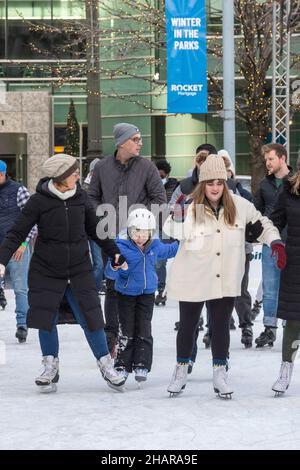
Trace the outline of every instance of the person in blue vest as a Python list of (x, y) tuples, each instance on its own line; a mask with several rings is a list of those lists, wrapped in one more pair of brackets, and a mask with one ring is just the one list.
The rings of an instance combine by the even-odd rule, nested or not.
[(110, 278), (115, 280), (115, 289), (118, 294), (118, 306), (120, 329), (117, 358), (114, 366), (123, 375), (126, 380), (130, 372), (135, 371), (135, 381), (140, 382), (145, 381), (152, 365), (153, 347), (153, 340), (151, 332), (151, 325), (155, 295), (158, 283), (156, 271), (156, 264), (158, 259), (167, 259), (175, 256), (178, 249), (178, 241), (168, 244), (163, 243), (154, 234), (156, 227), (156, 221), (154, 215), (148, 210), (144, 208), (139, 208), (130, 212), (127, 223), (127, 230), (122, 231), (117, 238), (116, 243), (122, 255), (126, 258), (127, 264), (126, 269), (122, 268), (115, 272), (109, 261), (106, 267), (106, 275)]
[[(37, 230), (33, 228), (24, 241), (15, 252), (8, 263), (6, 272), (9, 273), (15, 296), (16, 309), (15, 307), (17, 331), (15, 335), (20, 343), (25, 342), (27, 337), (27, 327), (26, 323), (28, 307), (28, 291), (27, 280), (30, 256), (29, 242), (34, 239)], [(28, 190), (24, 185), (16, 182), (7, 176), (7, 164), (2, 160), (0, 160), (0, 244), (12, 226), (15, 222), (21, 211), (30, 197)]]

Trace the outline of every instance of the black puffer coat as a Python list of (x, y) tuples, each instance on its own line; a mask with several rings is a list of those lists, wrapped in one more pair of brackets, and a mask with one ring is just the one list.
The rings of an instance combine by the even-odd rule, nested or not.
[(91, 331), (101, 328), (104, 324), (99, 298), (98, 297), (89, 254), (88, 238), (95, 240), (111, 258), (120, 251), (112, 240), (99, 240), (96, 234), (97, 219), (93, 208), (86, 194), (78, 184), (75, 195), (64, 201), (60, 199), (48, 190), (48, 179), (42, 179), (37, 186), (37, 191), (28, 201), (14, 225), (5, 238), (0, 248), (0, 263), (6, 265), (14, 252), (25, 239), (32, 226), (38, 225), (38, 235), (30, 265), (28, 280), (29, 290), (28, 298), (30, 307), (28, 312), (27, 325), (32, 328), (51, 330), (56, 315), (68, 283), (70, 281), (71, 288)]
[(278, 198), (273, 212), (270, 217), (276, 227), (280, 231), (287, 225), (287, 234), (286, 245), (287, 263), (285, 269), (281, 271), (281, 275), (277, 316), (286, 320), (296, 320), (300, 321), (300, 196), (292, 195), (289, 181), (284, 181), (284, 186)]

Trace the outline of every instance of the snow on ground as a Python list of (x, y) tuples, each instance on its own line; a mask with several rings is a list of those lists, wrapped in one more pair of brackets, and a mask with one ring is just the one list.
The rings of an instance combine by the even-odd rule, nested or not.
[[(168, 301), (167, 306), (155, 308), (153, 321), (154, 353), (153, 369), (142, 389), (138, 389), (133, 377), (128, 378), (125, 393), (115, 392), (108, 387), (102, 378), (79, 326), (65, 325), (59, 326), (61, 375), (57, 393), (45, 395), (38, 394), (34, 381), (40, 367), (40, 355), (37, 332), (31, 329), (26, 344), (18, 344), (14, 337), (15, 327), (13, 291), (7, 290), (9, 304), (5, 311), (0, 311), (0, 363), (0, 449), (94, 449), (98, 450), (169, 449), (300, 449), (300, 380), (297, 364), (292, 384), (286, 396), (275, 399), (271, 387), (279, 371), (282, 328), (278, 329), (278, 339), (274, 347), (259, 351), (254, 348), (245, 351), (240, 342), (240, 330), (233, 331), (231, 335), (231, 363), (230, 376), (234, 389), (233, 399), (225, 401), (216, 397), (213, 391), (210, 350), (204, 350), (201, 331), (198, 342), (199, 349), (197, 362), (183, 394), (176, 398), (170, 398), (166, 391), (175, 363), (175, 342), (176, 334), (173, 327), (178, 315), (177, 302)], [(256, 336), (261, 333), (261, 314), (254, 327)], [(6, 362), (2, 352), (6, 350)]]

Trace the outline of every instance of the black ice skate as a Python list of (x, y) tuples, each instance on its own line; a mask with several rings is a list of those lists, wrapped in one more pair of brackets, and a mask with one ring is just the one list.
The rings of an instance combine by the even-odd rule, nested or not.
[(18, 326), (15, 335), (15, 337), (18, 339), (19, 343), (25, 343), (28, 333), (27, 328), (20, 326)]
[(4, 292), (4, 290), (1, 286), (0, 289), (0, 305), (2, 308), (4, 310), (7, 304), (7, 302)]
[(165, 293), (164, 289), (160, 289), (159, 288), (158, 293), (155, 298), (155, 305), (158, 306), (160, 305), (165, 306), (167, 298), (166, 294)]
[(243, 327), (242, 330), (241, 342), (245, 347), (246, 348), (251, 348), (252, 346), (253, 338), (253, 334), (252, 327), (250, 326), (245, 326), (247, 327)]
[(256, 348), (261, 348), (267, 345), (270, 347), (272, 347), (276, 339), (275, 328), (269, 327), (265, 327), (265, 329), (255, 341), (256, 345)]

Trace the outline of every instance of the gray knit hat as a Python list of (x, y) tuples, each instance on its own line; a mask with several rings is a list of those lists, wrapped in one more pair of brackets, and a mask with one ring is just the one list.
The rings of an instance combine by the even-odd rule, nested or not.
[(77, 160), (72, 156), (65, 154), (57, 154), (47, 159), (42, 168), (43, 175), (53, 179), (57, 182), (61, 182), (69, 176), (79, 168)]
[(115, 146), (117, 147), (129, 139), (134, 135), (141, 132), (140, 131), (140, 130), (134, 125), (127, 123), (117, 123), (113, 128), (113, 134), (115, 141)]
[(227, 173), (225, 164), (223, 159), (217, 155), (209, 155), (202, 165), (201, 165), (199, 178), (199, 182), (213, 180), (218, 179), (227, 180)]

